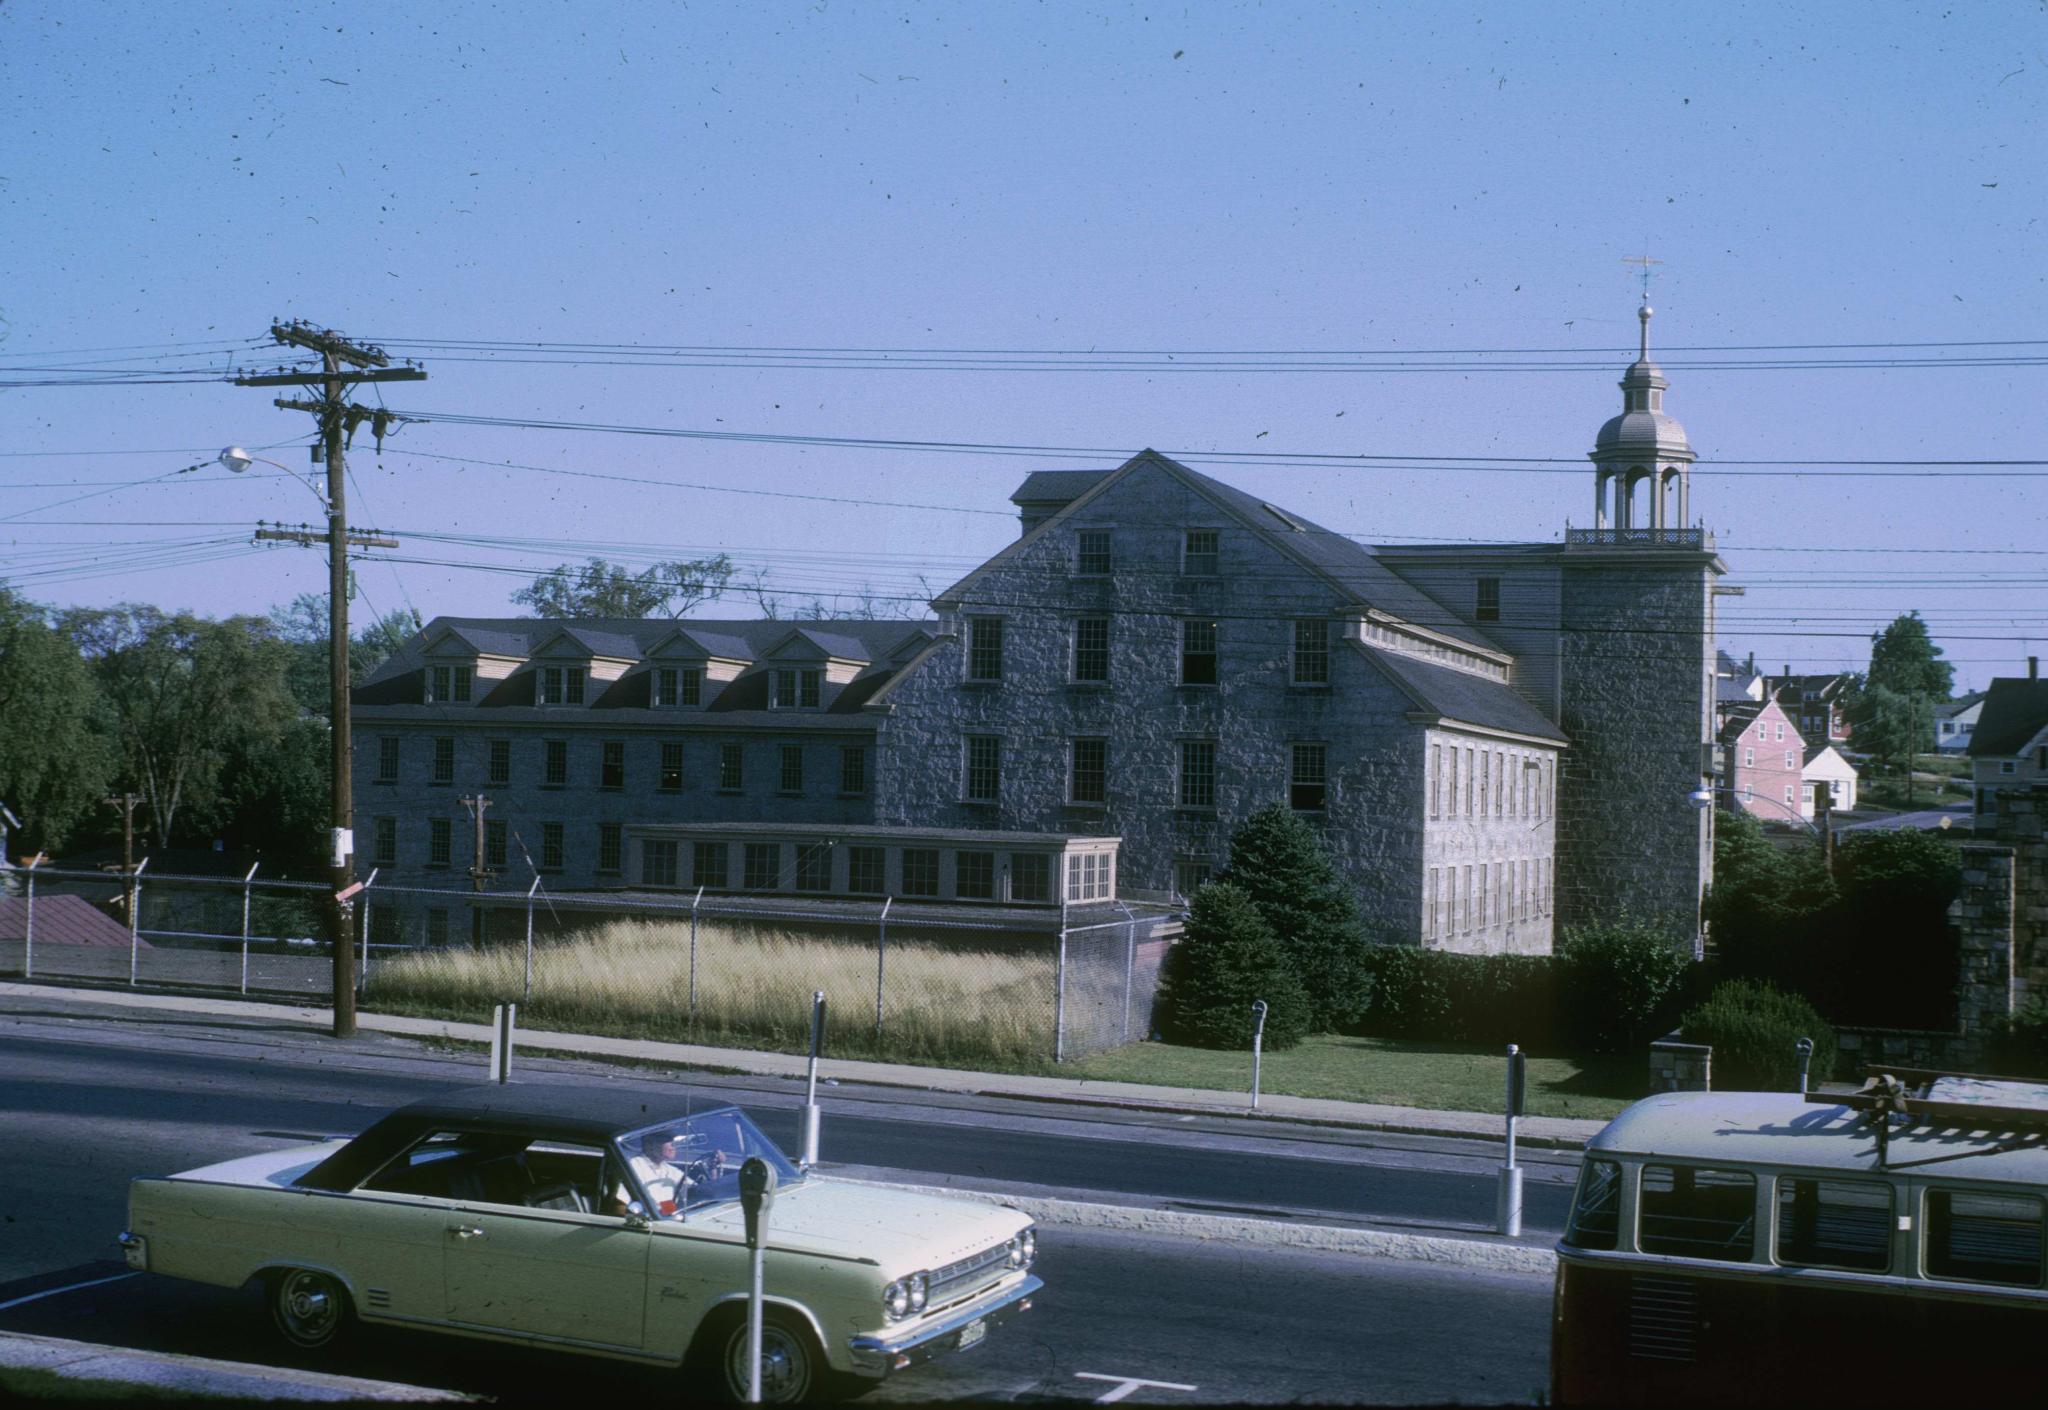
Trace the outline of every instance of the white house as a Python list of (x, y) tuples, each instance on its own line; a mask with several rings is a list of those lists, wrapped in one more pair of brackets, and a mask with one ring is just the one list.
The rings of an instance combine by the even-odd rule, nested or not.
[(1857, 806), (1859, 777), (1855, 769), (1833, 745), (1823, 742), (1805, 747), (1802, 774), (1803, 786), (1801, 813), (1808, 819), (1815, 819), (1817, 785), (1824, 783), (1831, 787), (1833, 811), (1851, 811)]
[(1935, 748), (1939, 753), (1966, 753), (1989, 692), (1971, 692), (1951, 702), (1938, 706), (1935, 713)]

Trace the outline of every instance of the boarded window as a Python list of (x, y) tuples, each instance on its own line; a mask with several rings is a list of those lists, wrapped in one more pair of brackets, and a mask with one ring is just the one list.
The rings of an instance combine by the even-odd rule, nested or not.
[(1643, 1169), (1640, 1197), (1639, 1244), (1642, 1252), (1723, 1261), (1748, 1261), (1754, 1257), (1755, 1176), (1753, 1172), (1667, 1165), (1646, 1165)]

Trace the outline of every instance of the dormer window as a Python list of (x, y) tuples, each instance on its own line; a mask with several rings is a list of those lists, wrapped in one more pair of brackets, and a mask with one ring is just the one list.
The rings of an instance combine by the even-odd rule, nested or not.
[(802, 669), (780, 668), (775, 671), (774, 707), (780, 709), (817, 709), (821, 702), (821, 671), (817, 669)]
[(546, 666), (540, 670), (540, 704), (546, 706), (581, 705), (585, 703), (586, 668), (578, 666)]
[(700, 705), (704, 672), (702, 667), (663, 667), (655, 669), (651, 699), (652, 706), (659, 708), (695, 707)]
[(473, 667), (466, 665), (436, 665), (428, 669), (428, 703), (468, 703), (472, 696)]

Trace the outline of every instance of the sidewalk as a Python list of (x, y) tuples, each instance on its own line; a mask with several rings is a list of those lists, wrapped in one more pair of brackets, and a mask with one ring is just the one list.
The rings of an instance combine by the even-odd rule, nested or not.
[(168, 1353), (153, 1352), (0, 1331), (0, 1402), (82, 1403), (140, 1398), (173, 1401), (292, 1403), (371, 1402), (472, 1402), (477, 1398), (460, 1393), (290, 1368), (278, 1368)]
[[(843, 1082), (1150, 1111), (1262, 1117), (1365, 1130), (1497, 1140), (1503, 1136), (1503, 1117), (1497, 1113), (1445, 1111), (1273, 1094), (1262, 1095), (1256, 1114), (1249, 1109), (1249, 1093), (959, 1070), (904, 1064), (834, 1059), (821, 1059), (820, 1074)], [(515, 1041), (519, 1050), (741, 1072), (748, 1075), (803, 1079), (808, 1061), (799, 1055), (520, 1028)], [(0, 981), (0, 995), (261, 1020), (305, 1029), (308, 1039), (323, 1035), (332, 1022), (328, 1008), (104, 989), (87, 989)], [(491, 1026), (358, 1012), (358, 1029), (398, 1036), (489, 1045)], [(1533, 1147), (1577, 1150), (1605, 1125), (1604, 1121), (1527, 1116), (1517, 1122), (1517, 1142)]]

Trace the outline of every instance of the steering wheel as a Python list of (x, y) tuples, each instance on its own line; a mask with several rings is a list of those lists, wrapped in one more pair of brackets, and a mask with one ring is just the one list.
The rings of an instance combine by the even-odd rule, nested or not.
[(691, 1163), (685, 1167), (685, 1176), (693, 1184), (706, 1184), (716, 1180), (723, 1174), (726, 1162), (723, 1151), (715, 1149), (712, 1153)]

